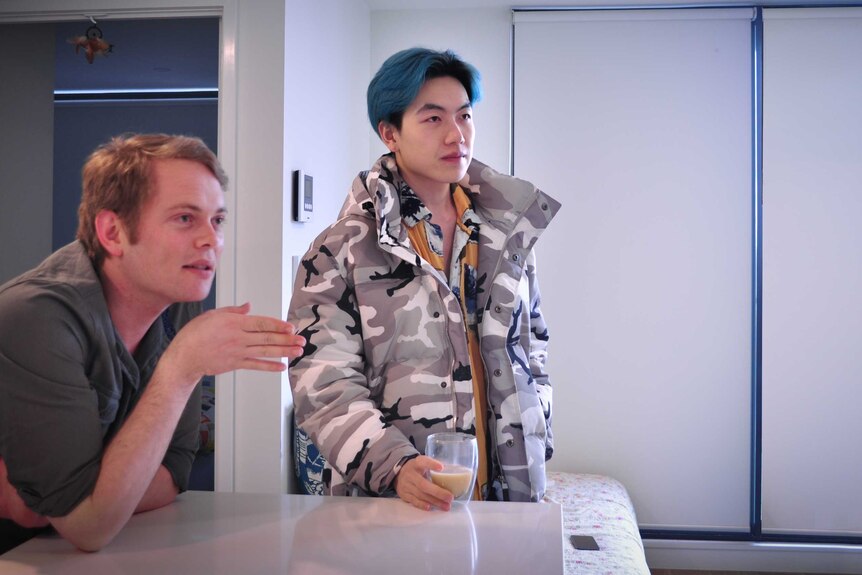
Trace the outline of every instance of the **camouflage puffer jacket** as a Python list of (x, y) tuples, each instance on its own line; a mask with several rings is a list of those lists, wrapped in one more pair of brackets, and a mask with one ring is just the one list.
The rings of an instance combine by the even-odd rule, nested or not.
[[(384, 155), (370, 170), (357, 176), (337, 221), (317, 237), (301, 261), (288, 316), (307, 340), (304, 354), (289, 365), (296, 420), (327, 460), (323, 478), (331, 494), (393, 495), (391, 485), (403, 458), (423, 452), (428, 434), (441, 431), (474, 431), (475, 419), (467, 342), (460, 305), (444, 277), (412, 250), (400, 214), (399, 190), (406, 186), (391, 155)], [(544, 369), (548, 335), (542, 314), (532, 247), (559, 207), (559, 203), (527, 182), (501, 174), (474, 160), (461, 184), (468, 191), (480, 220), (479, 281), (480, 341), (493, 417), (489, 423), (495, 466), (491, 498), (521, 501), (541, 500), (545, 489), (545, 462), (553, 452), (551, 428), (551, 387)]]

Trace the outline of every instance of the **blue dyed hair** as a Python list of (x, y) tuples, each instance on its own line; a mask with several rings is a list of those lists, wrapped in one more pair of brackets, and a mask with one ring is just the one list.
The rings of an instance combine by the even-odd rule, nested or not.
[(461, 59), (451, 49), (442, 52), (416, 47), (397, 52), (386, 60), (370, 82), (367, 92), (367, 101), (368, 115), (373, 129), (377, 134), (379, 122), (384, 121), (393, 125), (400, 130), (404, 112), (415, 99), (423, 85), (429, 80), (440, 77), (453, 77), (463, 85), (471, 105), (481, 100), (481, 78), (477, 69)]

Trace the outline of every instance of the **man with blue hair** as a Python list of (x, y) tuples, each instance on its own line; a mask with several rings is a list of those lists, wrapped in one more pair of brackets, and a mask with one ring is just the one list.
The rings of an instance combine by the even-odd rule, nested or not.
[(473, 106), (481, 97), (479, 72), (453, 53), (413, 47), (389, 57), (369, 84), (367, 98), (370, 124), (390, 151), (355, 179), (337, 221), (319, 235), (303, 258), (288, 317), (307, 342), (302, 355), (290, 363), (298, 433), (307, 434), (326, 460), (320, 491), (332, 494), (396, 495), (420, 509), (450, 509), (452, 494), (428, 480), (429, 471), (443, 469), (441, 463), (423, 455), (427, 437), (434, 432), (455, 431), (476, 435), (479, 451), (479, 469), (474, 499), (539, 501), (545, 491), (545, 462), (552, 454), (551, 389), (545, 369), (548, 334), (541, 310), (533, 246), (560, 206), (530, 183), (498, 173), (472, 158), (474, 137)]

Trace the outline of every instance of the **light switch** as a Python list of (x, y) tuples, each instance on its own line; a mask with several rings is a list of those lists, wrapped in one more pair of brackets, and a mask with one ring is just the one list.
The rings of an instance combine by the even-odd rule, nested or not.
[(293, 171), (294, 179), (293, 185), (294, 189), (293, 202), (293, 220), (299, 222), (305, 222), (310, 221), (313, 210), (313, 177), (300, 170)]

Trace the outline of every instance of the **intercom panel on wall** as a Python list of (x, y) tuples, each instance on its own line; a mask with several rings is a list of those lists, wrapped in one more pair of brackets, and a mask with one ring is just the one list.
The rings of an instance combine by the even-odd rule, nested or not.
[(300, 170), (293, 171), (294, 178), (293, 185), (294, 190), (293, 199), (293, 220), (299, 222), (305, 222), (310, 221), (313, 210), (313, 177)]

